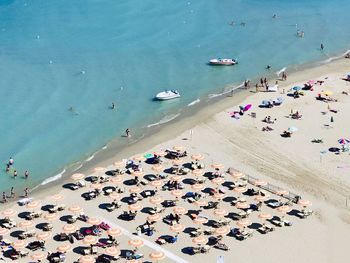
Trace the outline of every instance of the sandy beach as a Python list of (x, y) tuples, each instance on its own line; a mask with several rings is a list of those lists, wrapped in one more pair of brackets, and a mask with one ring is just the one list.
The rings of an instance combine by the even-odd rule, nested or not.
[[(144, 245), (137, 250), (145, 256), (137, 262), (158, 262), (149, 257), (150, 252), (161, 251), (165, 257), (161, 262), (216, 262), (219, 256), (223, 256), (225, 262), (345, 262), (347, 256), (346, 249), (350, 234), (350, 213), (347, 203), (350, 196), (349, 153), (337, 140), (349, 138), (350, 125), (347, 115), (350, 110), (350, 82), (341, 79), (349, 72), (349, 60), (341, 59), (331, 63), (290, 74), (287, 81), (279, 81), (278, 92), (256, 92), (254, 87), (243, 91), (236, 96), (223, 98), (200, 110), (194, 115), (158, 128), (156, 133), (117, 153), (108, 151), (103, 162), (92, 162), (81, 171), (87, 179), (92, 175), (101, 176), (107, 171), (116, 170), (115, 162), (126, 161), (136, 156), (162, 151), (181, 145), (187, 156), (179, 158), (186, 167), (194, 160), (193, 155), (199, 154), (204, 158), (199, 161), (204, 165), (203, 175), (197, 176), (205, 180), (197, 190), (193, 187), (195, 176), (191, 170), (181, 177), (183, 196), (188, 192), (201, 193), (203, 202), (219, 201), (218, 209), (224, 210), (229, 229), (237, 228), (238, 219), (233, 216), (242, 210), (231, 203), (236, 198), (244, 198), (249, 205), (257, 204), (256, 195), (241, 194), (230, 184), (236, 179), (226, 170), (233, 168), (243, 174), (281, 188), (311, 202), (312, 214), (303, 219), (295, 215), (304, 208), (296, 202), (291, 203), (287, 215), (263, 203), (260, 211), (252, 211), (248, 217), (249, 223), (246, 229), (253, 233), (251, 237), (241, 241), (231, 234), (223, 236), (222, 242), (230, 248), (227, 252), (211, 246), (209, 252), (191, 255), (188, 248), (197, 247), (190, 233), (196, 228), (207, 229), (212, 228), (211, 223), (220, 219), (214, 209), (202, 209), (198, 216), (209, 219), (202, 225), (189, 217), (200, 208), (186, 199), (180, 198), (175, 207), (182, 207), (186, 210), (179, 223), (184, 226), (176, 243), (160, 245), (155, 242), (162, 235), (175, 235), (170, 226), (161, 220), (154, 224), (155, 230), (153, 236), (135, 235), (137, 227), (147, 220), (149, 208), (154, 207), (149, 197), (136, 202), (142, 206), (135, 220), (127, 221), (118, 218), (123, 212), (130, 210), (124, 198), (130, 196), (130, 190), (136, 185), (129, 185), (135, 176), (128, 174), (106, 177), (111, 180), (99, 186), (86, 181), (86, 186), (74, 191), (61, 186), (74, 181), (69, 178), (59, 184), (34, 193), (31, 197), (39, 202), (38, 207), (32, 209), (12, 203), (4, 204), (1, 210), (12, 209), (16, 212), (12, 217), (18, 225), (2, 236), (11, 242), (16, 241), (19, 231), (24, 230), (18, 222), (32, 222), (22, 218), (27, 211), (37, 211), (44, 206), (64, 203), (66, 210), (54, 213), (58, 219), (51, 222), (53, 227), (43, 253), (54, 252), (58, 246), (70, 242), (51, 240), (55, 235), (62, 232), (67, 215), (74, 214), (68, 208), (78, 205), (85, 214), (105, 222), (112, 228), (120, 229), (123, 234), (117, 237), (122, 255), (134, 248), (127, 243), (131, 239), (141, 239)], [(120, 194), (121, 207), (109, 213), (104, 207), (113, 200), (104, 194), (86, 202), (81, 195), (98, 187), (102, 189), (108, 185), (117, 186), (125, 192)], [(169, 176), (159, 181), (159, 185), (141, 178), (147, 185), (140, 184), (141, 191), (159, 189), (157, 195), (163, 200), (175, 200), (172, 191), (160, 189), (172, 176), (167, 169), (174, 166), (173, 159), (163, 158), (161, 173)], [(264, 222), (258, 216), (262, 213), (280, 217), (292, 222), (291, 226), (280, 227), (271, 223), (275, 230), (262, 235), (258, 230)], [(309, 80), (323, 81), (322, 85), (316, 83), (311, 90), (300, 90), (304, 94), (297, 98), (286, 95), (296, 86), (302, 86)], [(270, 108), (260, 107), (262, 101), (278, 98), (283, 97), (282, 105)], [(289, 200), (263, 188), (264, 203), (270, 200)], [(80, 249), (70, 249), (66, 254), (66, 262), (78, 262)], [(42, 217), (32, 220), (36, 234), (44, 232), (38, 226), (46, 220), (47, 211), (42, 211)], [(242, 116), (233, 117), (229, 114), (250, 103), (253, 107)], [(155, 174), (154, 166), (142, 161), (142, 176)], [(214, 164), (222, 164), (217, 185), (210, 175), (216, 172)], [(261, 190), (256, 181), (250, 180), (245, 187), (249, 189)], [(281, 137), (282, 133), (292, 127), (296, 128), (289, 138)], [(74, 225), (79, 229), (93, 225), (79, 220)], [(161, 219), (173, 212), (174, 207), (168, 207), (161, 214)], [(210, 190), (224, 192), (223, 197), (217, 199)], [(85, 247), (82, 241), (75, 240), (71, 247)], [(33, 251), (27, 257), (18, 259), (17, 262), (29, 262)], [(274, 123), (268, 124), (261, 120), (270, 115)], [(294, 120), (289, 114), (298, 112), (302, 117)], [(317, 95), (326, 93), (324, 101), (316, 100)], [(63, 197), (58, 202), (50, 197), (57, 194)], [(26, 243), (36, 240), (36, 236), (25, 239)], [(206, 239), (216, 234), (199, 234)], [(120, 183), (113, 183), (113, 178), (122, 178)], [(107, 233), (102, 231), (100, 238), (107, 238)], [(235, 181), (245, 185), (247, 181), (243, 179)], [(98, 248), (96, 253), (104, 253), (104, 248)], [(274, 130), (261, 131), (268, 126)], [(10, 258), (4, 257), (5, 262), (11, 262)], [(119, 262), (129, 262), (122, 257)], [(97, 172), (96, 167), (106, 168)], [(320, 140), (317, 144), (311, 140)], [(3, 245), (3, 251), (9, 248)]]

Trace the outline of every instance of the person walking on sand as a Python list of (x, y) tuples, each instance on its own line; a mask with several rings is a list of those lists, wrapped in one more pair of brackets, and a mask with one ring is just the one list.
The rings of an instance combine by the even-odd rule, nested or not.
[(125, 132), (126, 133), (126, 137), (130, 137), (130, 129), (128, 127)]
[(27, 186), (24, 190), (24, 196), (27, 197), (28, 197), (29, 193), (29, 190)]
[(24, 174), (25, 179), (28, 179), (29, 175), (29, 173), (27, 169)]
[(15, 197), (14, 187), (11, 187), (10, 193), (10, 197), (13, 198)]
[(3, 203), (6, 203), (7, 201), (6, 194), (7, 193), (3, 192)]

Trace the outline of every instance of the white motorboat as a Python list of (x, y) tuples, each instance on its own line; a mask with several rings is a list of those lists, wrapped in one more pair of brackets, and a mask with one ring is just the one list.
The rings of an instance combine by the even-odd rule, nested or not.
[(218, 58), (214, 59), (211, 59), (209, 62), (210, 65), (234, 65), (238, 63), (236, 59), (225, 59)]
[(168, 91), (164, 91), (159, 93), (154, 97), (158, 100), (168, 100), (173, 99), (181, 97), (180, 96), (179, 92), (176, 90), (166, 90)]

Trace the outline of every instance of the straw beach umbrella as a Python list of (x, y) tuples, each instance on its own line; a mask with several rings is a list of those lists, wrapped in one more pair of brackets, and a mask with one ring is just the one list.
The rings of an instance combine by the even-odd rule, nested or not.
[(149, 199), (149, 201), (150, 203), (156, 205), (156, 207), (164, 201), (164, 199), (158, 196), (156, 196)]
[(66, 243), (64, 244), (63, 244), (57, 247), (56, 249), (58, 252), (65, 253), (71, 249), (71, 245), (67, 243)]
[(85, 178), (85, 175), (81, 173), (76, 173), (72, 175), (71, 178), (72, 180), (77, 181), (81, 180)]
[(238, 221), (237, 221), (236, 225), (240, 228), (244, 228), (251, 224), (252, 223), (248, 220), (246, 219), (242, 219)]
[(153, 214), (155, 215), (151, 215), (147, 217), (147, 220), (151, 222), (157, 222), (161, 220), (162, 220), (162, 216), (159, 214)]
[(61, 194), (56, 194), (54, 195), (53, 195), (49, 198), (52, 200), (56, 202), (60, 201), (64, 199), (64, 196)]
[(19, 250), (27, 246), (27, 243), (23, 240), (17, 240), (12, 243), (12, 247), (16, 249), (17, 250)]
[(180, 145), (175, 145), (177, 146), (173, 146), (173, 150), (175, 151), (179, 151), (177, 152), (182, 151), (185, 149), (184, 146)]
[(302, 199), (298, 201), (298, 205), (299, 205), (305, 208), (305, 207), (310, 206), (313, 204), (308, 200), (307, 200)]
[(120, 250), (115, 247), (109, 247), (105, 249), (104, 253), (113, 257), (115, 257), (119, 255), (120, 254)]
[(141, 155), (137, 155), (132, 158), (135, 162), (136, 161), (140, 162), (141, 160), (141, 162), (144, 161), (145, 161), (145, 157)]
[(96, 244), (98, 240), (97, 239), (95, 236), (88, 235), (90, 236), (85, 236), (83, 240), (83, 243), (86, 245), (92, 245)]
[(208, 238), (207, 238), (203, 236), (200, 236), (193, 238), (192, 241), (194, 244), (199, 245), (204, 245), (208, 242)]
[(152, 170), (156, 172), (157, 174), (163, 170), (164, 169), (162, 165), (158, 164), (156, 164), (152, 166)]
[(135, 203), (136, 204), (132, 204), (128, 206), (128, 209), (131, 211), (138, 211), (143, 209), (143, 206), (141, 204)]
[(178, 166), (182, 164), (183, 162), (184, 161), (180, 159), (176, 159), (172, 161), (173, 165), (177, 165)]
[(139, 193), (143, 190), (139, 187), (135, 186), (136, 187), (131, 187), (129, 190), (130, 193), (135, 194)]
[(204, 174), (204, 170), (202, 169), (196, 169), (192, 171), (193, 172), (191, 173), (197, 177), (202, 176)]
[(246, 202), (238, 202), (235, 206), (236, 208), (244, 210), (245, 209), (251, 208), (250, 207), (250, 205)]
[(194, 161), (199, 161), (204, 159), (204, 156), (201, 154), (193, 154), (191, 157), (191, 159), (196, 160)]
[(213, 195), (214, 198), (220, 201), (226, 197), (226, 194), (217, 192)]
[(218, 235), (222, 236), (227, 235), (231, 230), (230, 231), (230, 227), (227, 226), (224, 226), (220, 227), (216, 229), (215, 230), (215, 234)]
[(141, 177), (145, 174), (140, 170), (136, 170), (138, 171), (134, 171), (133, 170), (132, 175), (136, 177)]
[(164, 184), (164, 182), (160, 180), (155, 180), (157, 181), (152, 181), (151, 184), (153, 187), (158, 188), (162, 187)]
[(199, 191), (203, 190), (204, 186), (203, 184), (194, 184), (190, 187), (196, 192), (200, 192)]
[(181, 224), (176, 224), (170, 227), (170, 229), (171, 231), (176, 233), (178, 234), (183, 231), (185, 227)]
[(201, 208), (202, 207), (207, 206), (208, 202), (205, 200), (201, 199), (201, 200), (194, 201), (193, 204)]
[(41, 203), (37, 201), (33, 201), (29, 203), (25, 206), (29, 209), (35, 209), (41, 206)]
[(114, 177), (110, 179), (110, 182), (114, 184), (121, 184), (123, 181), (124, 180), (123, 177), (119, 176), (118, 177)]
[(171, 191), (171, 194), (177, 198), (178, 198), (183, 196), (183, 192), (180, 190), (175, 190)]
[(140, 239), (130, 239), (128, 242), (129, 245), (135, 248), (136, 251), (138, 248), (143, 246), (144, 245), (144, 241)]
[(114, 228), (107, 230), (107, 234), (113, 237), (120, 236), (122, 233), (121, 229), (117, 228)]
[(9, 231), (9, 229), (4, 228), (0, 227), (0, 236), (2, 236), (6, 235)]
[(115, 201), (115, 200), (119, 200), (121, 197), (121, 195), (119, 193), (115, 192), (114, 192), (110, 194), (109, 197), (110, 198)]
[(76, 226), (72, 224), (68, 224), (64, 225), (62, 229), (64, 233), (70, 234), (76, 232), (77, 230), (77, 226)]
[(37, 240), (44, 240), (42, 241), (48, 240), (51, 236), (52, 235), (48, 232), (43, 232), (36, 235)]
[(29, 229), (27, 228), (33, 227), (34, 224), (33, 221), (23, 221), (19, 223), (19, 226), (22, 228)]
[(160, 151), (156, 151), (155, 150), (154, 155), (158, 156), (163, 157), (166, 155), (166, 152), (162, 150), (158, 150)]
[(94, 217), (90, 217), (92, 218), (88, 218), (87, 223), (91, 225), (97, 225), (101, 224), (102, 220), (98, 218)]
[(41, 260), (46, 259), (47, 255), (45, 253), (41, 252), (35, 252), (31, 255), (31, 259), (35, 261), (41, 262)]
[(157, 262), (164, 259), (165, 257), (165, 256), (164, 252), (158, 251), (157, 252), (153, 252), (149, 254), (149, 257), (156, 262)]
[(81, 207), (77, 205), (74, 205), (68, 208), (69, 211), (74, 213), (78, 213), (82, 211), (82, 208)]
[(211, 180), (212, 183), (217, 185), (218, 186), (225, 182), (225, 179), (221, 177), (218, 177)]
[(118, 161), (114, 162), (114, 166), (118, 168), (124, 167), (125, 165), (125, 161), (123, 160)]
[(87, 255), (83, 256), (79, 258), (79, 263), (95, 263), (96, 261), (96, 260), (93, 256)]
[(228, 212), (224, 209), (223, 209), (218, 208), (214, 210), (214, 215), (218, 216), (219, 217), (224, 217), (228, 215)]
[(280, 196), (284, 196), (289, 194), (289, 191), (282, 189), (276, 192), (276, 194)]
[(213, 168), (219, 170), (224, 168), (224, 165), (220, 163), (215, 163), (211, 165), (212, 167)]
[(1, 212), (1, 213), (5, 218), (9, 218), (15, 215), (16, 213), (17, 212), (13, 209), (6, 209)]
[(174, 213), (179, 215), (183, 215), (187, 213), (187, 209), (183, 208), (185, 207), (180, 207), (178, 206), (174, 208), (173, 211)]
[(90, 186), (92, 189), (99, 190), (103, 188), (103, 185), (100, 183), (93, 183), (95, 184), (91, 184)]

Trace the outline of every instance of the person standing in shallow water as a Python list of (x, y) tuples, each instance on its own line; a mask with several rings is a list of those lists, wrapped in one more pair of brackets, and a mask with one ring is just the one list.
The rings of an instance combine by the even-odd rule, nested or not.
[(324, 46), (322, 42), (320, 46), (320, 47), (322, 51), (324, 50)]
[(24, 174), (25, 179), (28, 179), (29, 175), (29, 173), (27, 169)]
[(17, 176), (18, 175), (16, 170), (14, 170), (13, 175), (15, 179)]
[(128, 127), (125, 132), (126, 136), (126, 137), (130, 137), (130, 130)]

